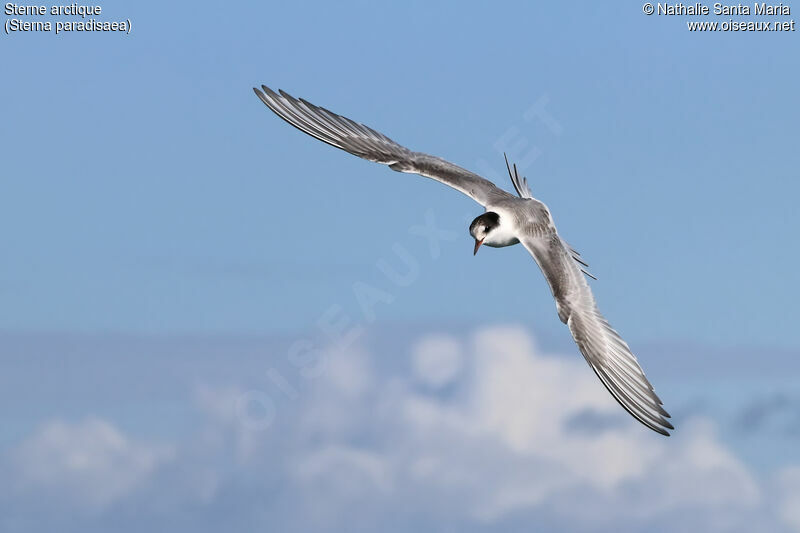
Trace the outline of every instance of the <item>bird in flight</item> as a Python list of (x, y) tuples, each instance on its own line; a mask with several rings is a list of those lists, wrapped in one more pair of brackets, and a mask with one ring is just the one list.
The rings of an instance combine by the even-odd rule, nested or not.
[(551, 290), (560, 320), (567, 325), (580, 351), (603, 384), (624, 409), (645, 426), (665, 436), (674, 428), (666, 418), (670, 417), (629, 347), (599, 311), (585, 275), (591, 275), (583, 269), (587, 266), (578, 254), (559, 236), (547, 206), (532, 196), (526, 179), (519, 176), (516, 165), (506, 165), (517, 196), (504, 191), (488, 180), (438, 157), (410, 150), (371, 128), (281, 91), (277, 93), (262, 84), (261, 89), (254, 88), (254, 92), (265, 105), (281, 118), (296, 128), (321, 141), (367, 160), (388, 165), (391, 170), (422, 175), (445, 184), (468, 196), (484, 207), (485, 211), (470, 224), (469, 231), (475, 241), (474, 255), (482, 245), (499, 248), (522, 243), (539, 266)]

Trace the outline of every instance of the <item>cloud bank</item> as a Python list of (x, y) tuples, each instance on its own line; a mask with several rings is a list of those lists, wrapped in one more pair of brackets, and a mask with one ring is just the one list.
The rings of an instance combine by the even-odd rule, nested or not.
[(290, 387), (273, 374), (255, 387), (235, 382), (197, 383), (192, 396), (200, 421), (188, 437), (171, 442), (154, 442), (124, 434), (113, 421), (94, 418), (47, 422), (3, 455), (3, 472), (8, 482), (0, 495), (3, 531), (44, 529), (54, 521), (65, 530), (100, 531), (112, 526), (119, 531), (169, 527), (194, 531), (218, 531), (221, 525), (230, 528), (320, 531), (494, 530), (527, 531), (800, 531), (800, 465), (785, 465), (770, 476), (755, 472), (720, 438), (715, 422), (701, 416), (677, 421), (675, 435), (667, 439), (648, 431), (620, 409), (579, 356), (569, 359), (541, 353), (528, 333), (520, 328), (494, 327), (481, 330), (465, 340), (438, 333), (419, 338), (408, 354), (408, 364), (396, 371), (379, 370), (380, 355), (360, 346), (325, 352), (323, 370)]

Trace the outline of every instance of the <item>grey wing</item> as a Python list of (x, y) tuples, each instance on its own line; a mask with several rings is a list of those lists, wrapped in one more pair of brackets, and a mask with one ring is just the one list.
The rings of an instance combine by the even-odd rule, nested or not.
[(511, 197), (511, 195), (495, 186), (492, 182), (440, 158), (407, 149), (380, 133), (368, 127), (303, 100), (295, 98), (283, 91), (276, 93), (266, 86), (262, 85), (262, 90), (254, 88), (256, 95), (277, 115), (296, 128), (328, 144), (365, 159), (387, 165), (395, 171), (418, 174), (441, 182), (467, 195), (484, 206), (496, 200)]
[(539, 237), (529, 237), (520, 239), (539, 265), (550, 286), (557, 308), (560, 319), (567, 324), (574, 339), (584, 357), (608, 390), (627, 411), (644, 425), (661, 434), (669, 436), (667, 429), (675, 429), (668, 420), (669, 416), (629, 347), (599, 311), (589, 285), (572, 258), (568, 248), (556, 232)]

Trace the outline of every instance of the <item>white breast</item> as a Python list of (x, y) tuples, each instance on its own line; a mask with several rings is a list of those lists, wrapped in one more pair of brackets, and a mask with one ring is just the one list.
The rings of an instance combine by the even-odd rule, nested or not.
[(518, 244), (519, 242), (517, 237), (518, 233), (517, 227), (514, 223), (514, 218), (512, 214), (501, 208), (495, 208), (493, 209), (487, 208), (487, 211), (493, 211), (499, 214), (500, 220), (499, 226), (489, 233), (483, 243), (484, 245), (492, 247), (503, 247)]

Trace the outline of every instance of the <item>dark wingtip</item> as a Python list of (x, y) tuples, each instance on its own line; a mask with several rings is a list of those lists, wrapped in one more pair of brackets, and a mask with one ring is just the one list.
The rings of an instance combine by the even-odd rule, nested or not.
[[(507, 168), (507, 170), (513, 186), (518, 195), (518, 196), (522, 196), (519, 188), (515, 179), (514, 175), (512, 174), (511, 167), (507, 158), (507, 155), (504, 151), (504, 157)], [(516, 167), (515, 165), (515, 169), (516, 171)]]
[(672, 435), (665, 429), (665, 427), (671, 430), (674, 430), (674, 426), (673, 428), (668, 422), (664, 422), (664, 427), (654, 426), (648, 426), (648, 427), (661, 435), (668, 437)]

